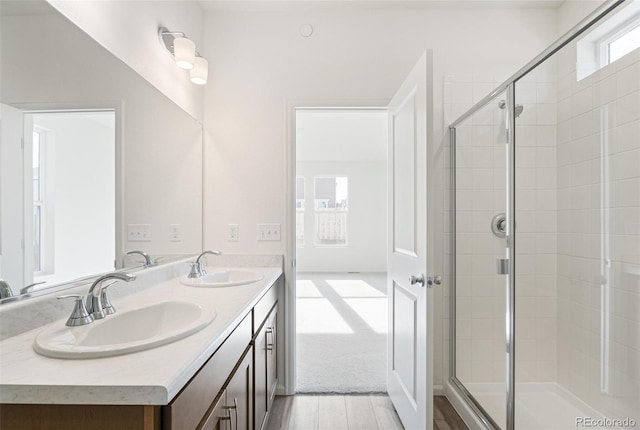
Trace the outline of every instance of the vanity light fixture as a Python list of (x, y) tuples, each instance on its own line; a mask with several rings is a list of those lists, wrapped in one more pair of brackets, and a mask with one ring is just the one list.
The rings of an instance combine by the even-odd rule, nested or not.
[(199, 85), (204, 85), (207, 83), (208, 73), (208, 61), (200, 56), (195, 56), (194, 67), (190, 71), (190, 78), (193, 83)]
[(194, 67), (195, 57), (195, 43), (189, 39), (185, 37), (178, 37), (173, 40), (174, 48), (174, 54), (176, 65), (181, 68), (189, 70)]
[(182, 32), (176, 32), (170, 31), (165, 27), (160, 27), (158, 31), (158, 35), (161, 42), (173, 57), (177, 66), (190, 71), (190, 78), (192, 82), (199, 85), (203, 85), (207, 83), (208, 71), (208, 63), (196, 50), (195, 43), (191, 40)]

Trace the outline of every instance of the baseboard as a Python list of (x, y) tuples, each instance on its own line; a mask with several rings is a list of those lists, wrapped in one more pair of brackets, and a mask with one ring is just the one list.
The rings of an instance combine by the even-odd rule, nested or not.
[(436, 395), (445, 395), (446, 393), (446, 391), (443, 385), (434, 385), (433, 388), (433, 394)]

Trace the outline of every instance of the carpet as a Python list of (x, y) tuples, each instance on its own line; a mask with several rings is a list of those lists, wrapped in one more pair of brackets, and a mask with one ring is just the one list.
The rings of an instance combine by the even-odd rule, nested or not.
[(297, 315), (296, 319), (297, 359), (297, 376), (296, 393), (357, 393), (386, 392), (387, 323), (386, 273), (297, 273)]

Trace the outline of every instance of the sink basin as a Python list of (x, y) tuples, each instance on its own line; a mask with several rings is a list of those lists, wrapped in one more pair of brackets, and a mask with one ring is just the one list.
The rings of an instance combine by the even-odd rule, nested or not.
[(114, 356), (148, 349), (179, 340), (201, 330), (215, 319), (216, 312), (204, 312), (201, 306), (194, 303), (179, 301), (167, 301), (141, 308), (122, 312), (80, 327), (54, 326), (39, 333), (34, 342), (34, 350), (42, 355), (57, 358), (79, 359)]
[(225, 270), (208, 273), (202, 277), (194, 278), (183, 277), (179, 279), (183, 285), (199, 287), (224, 287), (242, 285), (260, 281), (264, 276), (256, 272), (247, 270), (237, 270)]

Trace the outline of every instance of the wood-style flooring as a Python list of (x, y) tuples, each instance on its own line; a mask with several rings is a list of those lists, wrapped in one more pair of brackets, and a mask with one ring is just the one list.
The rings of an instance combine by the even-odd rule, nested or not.
[[(278, 396), (275, 400), (270, 415), (266, 430), (403, 430), (403, 427), (388, 396), (381, 394), (367, 394), (363, 395), (312, 395)], [(435, 396), (434, 401), (434, 430), (469, 430), (444, 396)]]

